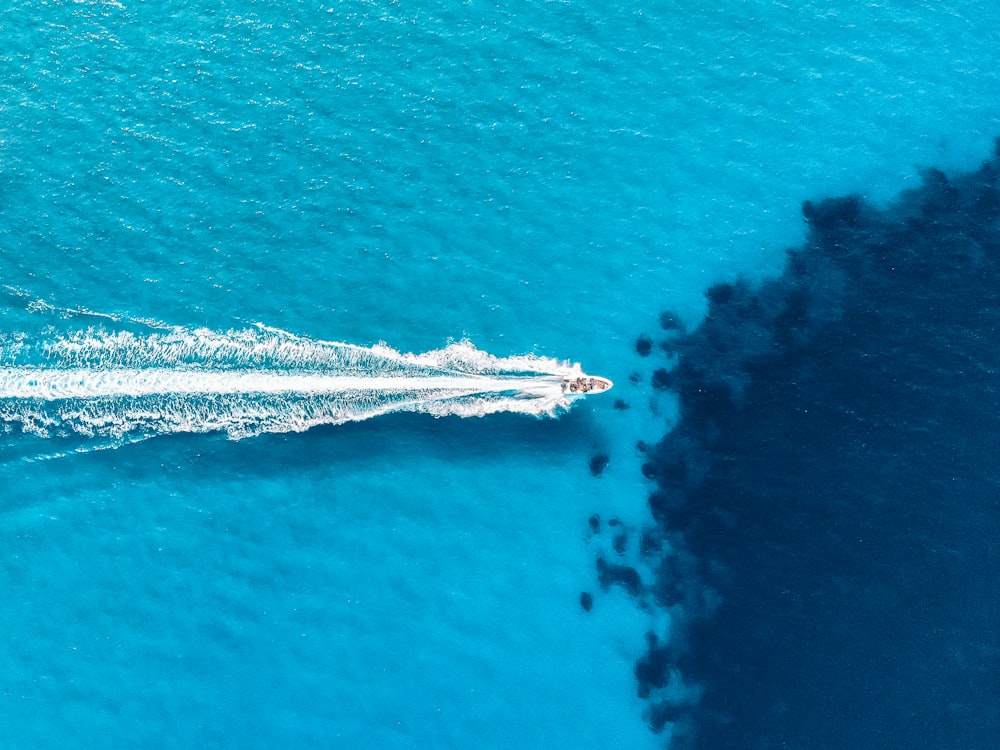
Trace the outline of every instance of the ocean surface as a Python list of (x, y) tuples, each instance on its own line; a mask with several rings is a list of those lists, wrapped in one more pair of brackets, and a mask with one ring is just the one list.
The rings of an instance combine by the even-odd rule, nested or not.
[[(413, 2), (11, 0), (0, 13), (0, 746), (16, 748), (118, 747), (568, 748), (987, 747), (1000, 733), (1000, 606), (994, 590), (999, 534), (995, 346), (1000, 314), (996, 137), (1000, 134), (1000, 7), (988, 2), (779, 3)], [(584, 372), (614, 380), (611, 393), (566, 398), (560, 381)]]

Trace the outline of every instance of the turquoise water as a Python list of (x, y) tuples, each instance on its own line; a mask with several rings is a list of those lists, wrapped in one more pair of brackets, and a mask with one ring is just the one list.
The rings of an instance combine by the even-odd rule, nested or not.
[[(857, 191), (880, 203), (916, 182), (918, 167), (965, 168), (985, 159), (1000, 128), (1000, 25), (992, 3), (715, 3), (708, 7), (596, 3), (17, 2), (0, 11), (0, 312), (5, 340), (58, 341), (93, 326), (105, 331), (248, 331), (259, 323), (306, 338), (424, 353), (463, 339), (499, 358), (527, 354), (570, 361), (618, 383), (612, 394), (578, 402), (557, 420), (499, 413), (478, 419), (407, 414), (230, 440), (224, 432), (162, 435), (130, 444), (21, 433), (18, 421), (1, 437), (2, 734), (13, 747), (117, 746), (568, 747), (656, 747), (669, 737), (646, 728), (632, 670), (646, 630), (667, 628), (671, 612), (641, 612), (618, 588), (598, 596), (592, 612), (580, 609), (579, 592), (595, 590), (594, 559), (606, 551), (586, 523), (594, 511), (637, 525), (649, 517), (636, 440), (657, 440), (669, 426), (674, 405), (647, 386), (649, 364), (632, 350), (637, 333), (656, 333), (659, 311), (670, 308), (692, 324), (704, 313), (703, 290), (720, 279), (773, 274), (804, 233), (799, 206), (804, 199)], [(611, 460), (598, 478), (587, 467), (597, 453)]]

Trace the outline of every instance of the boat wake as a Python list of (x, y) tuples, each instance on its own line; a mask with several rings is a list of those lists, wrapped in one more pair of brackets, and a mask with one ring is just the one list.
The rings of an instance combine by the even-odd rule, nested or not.
[(144, 331), (110, 317), (108, 323), (63, 334), (0, 336), (0, 421), (6, 433), (26, 433), (41, 437), (105, 438), (123, 442), (161, 434), (220, 432), (235, 440), (268, 432), (303, 431), (318, 425), (334, 425), (401, 411), (468, 417), (503, 412), (553, 416), (587, 391), (570, 387), (585, 378), (579, 366), (532, 354), (500, 359), (462, 341), (422, 354), (402, 353), (384, 344), (368, 347), (305, 338), (262, 326), (220, 333), (204, 329), (166, 328), (143, 322)]

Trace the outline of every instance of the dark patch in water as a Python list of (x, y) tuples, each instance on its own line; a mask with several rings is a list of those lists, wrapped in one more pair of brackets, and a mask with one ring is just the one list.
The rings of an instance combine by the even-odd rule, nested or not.
[(662, 551), (662, 542), (657, 534), (645, 530), (640, 537), (640, 554), (644, 557), (650, 557), (659, 553)]
[(647, 641), (647, 653), (636, 662), (634, 672), (638, 682), (638, 694), (640, 698), (648, 699), (653, 689), (665, 687), (670, 679), (670, 671), (676, 663), (669, 648), (661, 643), (659, 638), (655, 633), (649, 632), (646, 637)]
[(613, 405), (616, 410), (626, 410), (630, 408), (628, 403), (621, 399), (616, 399)]
[(592, 475), (596, 477), (603, 473), (604, 470), (609, 463), (610, 459), (606, 454), (600, 454), (591, 457), (589, 461), (589, 468)]
[(628, 545), (628, 537), (626, 533), (622, 532), (614, 537), (613, 542), (613, 548), (618, 555), (622, 555), (626, 552)]
[(659, 368), (652, 374), (651, 383), (653, 387), (659, 390), (665, 390), (670, 388), (673, 382), (672, 373), (664, 368)]
[(588, 523), (591, 530), (594, 534), (600, 533), (601, 529), (601, 520), (599, 514), (593, 514), (588, 518)]
[[(678, 366), (654, 373), (652, 385), (679, 393), (680, 422), (647, 456), (641, 471), (658, 485), (648, 500), (656, 525), (642, 532), (643, 555), (664, 551), (655, 580), (644, 588), (635, 570), (598, 560), (598, 580), (666, 605), (679, 604), (684, 616), (673, 620), (669, 645), (653, 635), (635, 669), (640, 694), (651, 699), (645, 718), (655, 732), (674, 722), (695, 725), (685, 741), (698, 748), (978, 748), (995, 746), (1000, 733), (1000, 588), (1000, 474), (996, 467), (1000, 425), (1000, 141), (996, 156), (979, 170), (950, 179), (936, 169), (923, 172), (923, 184), (883, 211), (854, 196), (802, 204), (809, 231), (804, 247), (790, 251), (783, 276), (755, 287), (741, 281), (710, 288), (708, 317), (697, 329), (674, 338)], [(697, 705), (678, 705), (655, 697), (674, 668), (706, 689)]]
[(603, 590), (607, 590), (612, 585), (619, 585), (628, 593), (633, 596), (638, 596), (642, 589), (641, 579), (637, 571), (633, 568), (628, 566), (609, 563), (602, 558), (598, 558), (596, 564), (598, 575), (598, 580)]
[(642, 335), (637, 338), (635, 345), (635, 349), (638, 354), (643, 357), (647, 357), (651, 353), (653, 342), (648, 336)]
[(581, 592), (580, 597), (580, 604), (583, 610), (587, 612), (591, 611), (593, 606), (593, 597), (591, 593), (587, 592)]
[(666, 311), (660, 313), (659, 318), (660, 325), (663, 330), (672, 332), (683, 333), (684, 331), (684, 325), (678, 317), (672, 313)]

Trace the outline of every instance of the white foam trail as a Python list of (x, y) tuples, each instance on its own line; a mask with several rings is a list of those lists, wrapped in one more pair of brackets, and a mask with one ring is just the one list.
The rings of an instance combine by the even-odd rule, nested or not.
[(272, 372), (250, 372), (179, 370), (156, 368), (141, 370), (118, 369), (98, 370), (80, 368), (68, 370), (28, 368), (0, 369), (0, 399), (30, 398), (50, 401), (66, 399), (87, 399), (99, 397), (142, 397), (164, 395), (255, 395), (295, 394), (305, 396), (338, 394), (343, 396), (371, 391), (386, 395), (403, 394), (447, 394), (454, 395), (516, 391), (541, 395), (555, 386), (561, 391), (561, 379), (547, 376), (516, 376), (508, 378), (465, 376), (406, 376), (374, 377)]
[(383, 344), (370, 347), (306, 339), (262, 326), (255, 329), (219, 333), (206, 330), (169, 329), (140, 336), (132, 332), (91, 329), (39, 342), (11, 336), (0, 338), (0, 419), (38, 436), (78, 435), (121, 437), (131, 434), (222, 431), (234, 439), (266, 432), (302, 431), (317, 425), (359, 421), (390, 412), (409, 411), (436, 415), (481, 416), (502, 411), (551, 416), (578, 397), (563, 393), (562, 380), (583, 374), (578, 366), (533, 354), (499, 359), (464, 342), (422, 354), (401, 353)]

